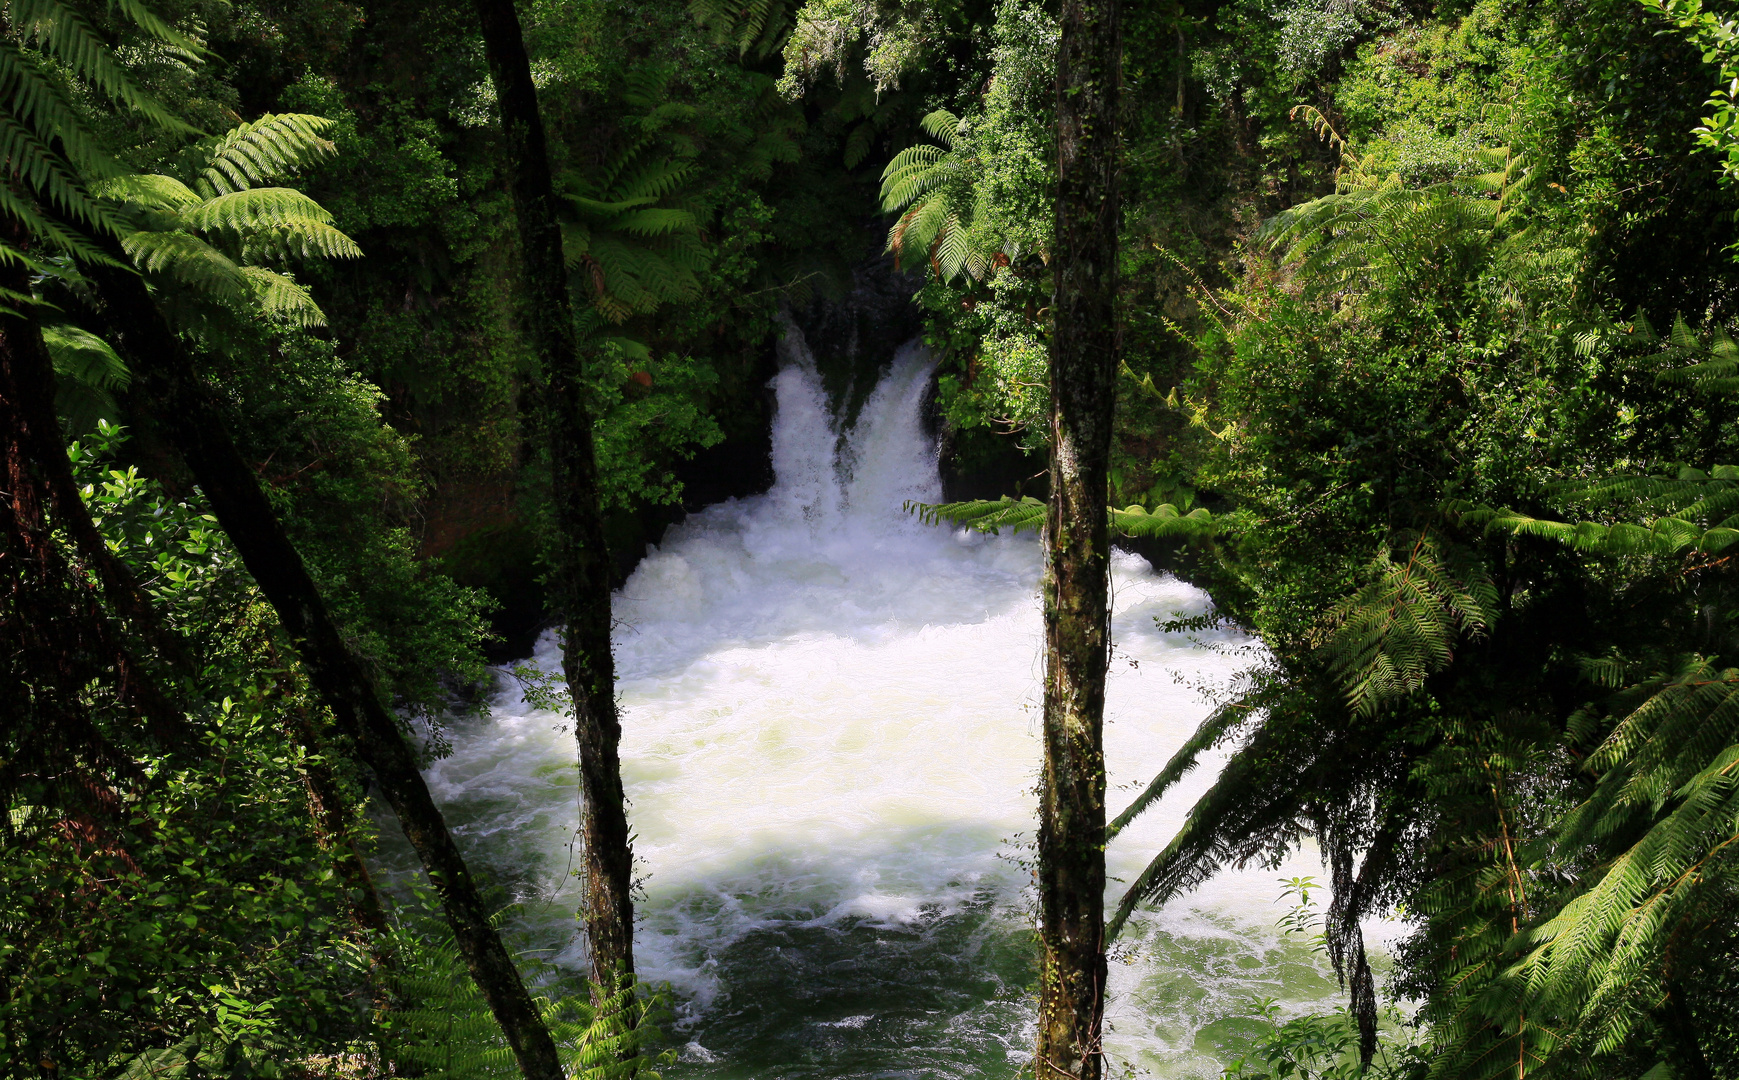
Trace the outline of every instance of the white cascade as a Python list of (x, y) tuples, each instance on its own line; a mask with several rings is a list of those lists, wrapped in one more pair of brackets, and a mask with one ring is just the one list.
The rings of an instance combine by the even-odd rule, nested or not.
[[(920, 525), (901, 505), (940, 498), (935, 445), (921, 422), (933, 364), (915, 343), (897, 353), (850, 428), (842, 431), (796, 331), (785, 342), (772, 441), (776, 483), (767, 494), (713, 506), (671, 529), (615, 597), (616, 643), (624, 717), (623, 770), (645, 891), (636, 941), (641, 975), (671, 985), (683, 1058), (670, 1077), (1014, 1076), (1032, 1034), (1031, 899), (1023, 893), (1041, 746), (1036, 736), (1040, 668), (1039, 549), (1033, 537), (987, 537)], [(1275, 871), (1236, 871), (1130, 926), (1111, 982), (1109, 1053), (1159, 1076), (1213, 1076), (1256, 1027), (1257, 1001), (1277, 997), (1288, 1012), (1330, 1004), (1335, 988), (1321, 958), (1277, 933), (1279, 877), (1323, 873), (1312, 854)], [(509, 685), (486, 720), (453, 732), (453, 752), (428, 772), (471, 857), (516, 882), (525, 903), (519, 929), (563, 965), (582, 971), (583, 945), (574, 931), (571, 841), (577, 820), (573, 740), (558, 717), (530, 708)], [(1162, 766), (1208, 710), (1192, 684), (1224, 682), (1251, 660), (1245, 641), (1209, 634), (1205, 642), (1160, 633), (1155, 620), (1205, 610), (1205, 595), (1122, 554), (1114, 562), (1116, 656), (1109, 680), (1106, 736), (1114, 813)], [(1110, 873), (1127, 881), (1164, 844), (1217, 769), (1216, 756), (1114, 843)], [(559, 672), (557, 646), (546, 634), (534, 662)]]

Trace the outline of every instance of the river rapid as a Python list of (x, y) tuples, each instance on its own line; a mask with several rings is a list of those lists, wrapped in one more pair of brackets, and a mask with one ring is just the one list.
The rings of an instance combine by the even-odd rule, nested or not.
[[(940, 499), (936, 449), (921, 420), (932, 364), (916, 344), (899, 351), (849, 428), (834, 415), (796, 330), (784, 342), (772, 444), (776, 482), (768, 494), (713, 506), (671, 529), (614, 599), (623, 720), (622, 768), (643, 886), (636, 948), (642, 977), (671, 986), (677, 1078), (1013, 1077), (1029, 1057), (1035, 1010), (1030, 859), (1039, 761), (1040, 551), (1032, 536), (983, 536), (918, 524), (901, 504)], [(1106, 1049), (1113, 1061), (1157, 1077), (1212, 1077), (1247, 1045), (1261, 999), (1278, 999), (1285, 1014), (1339, 1003), (1331, 973), (1309, 946), (1279, 934), (1281, 877), (1324, 874), (1313, 851), (1277, 869), (1233, 871), (1127, 928), (1111, 973)], [(523, 901), (514, 936), (569, 970), (583, 971), (584, 945), (574, 926), (575, 743), (558, 716), (529, 707), (506, 677), (487, 719), (459, 725), (427, 776), (467, 854)], [(1224, 684), (1253, 659), (1251, 644), (1227, 635), (1164, 635), (1155, 620), (1207, 610), (1206, 595), (1121, 554), (1113, 564), (1115, 657), (1109, 676), (1106, 741), (1113, 815), (1129, 802), (1208, 712), (1198, 687)], [(1118, 837), (1107, 854), (1112, 878), (1131, 879), (1172, 834), (1224, 759), (1212, 755), (1164, 801)], [(532, 661), (559, 672), (558, 648), (546, 634)]]

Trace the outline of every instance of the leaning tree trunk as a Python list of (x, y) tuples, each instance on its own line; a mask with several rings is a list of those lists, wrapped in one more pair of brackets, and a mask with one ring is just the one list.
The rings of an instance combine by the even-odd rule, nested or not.
[(1045, 563), (1043, 590), (1046, 653), (1043, 716), (1045, 751), (1038, 837), (1041, 958), (1039, 1031), (1035, 1065), (1039, 1080), (1060, 1076), (1095, 1080), (1103, 1074), (1100, 1038), (1107, 967), (1104, 949), (1105, 787), (1102, 724), (1109, 645), (1108, 466), (1114, 408), (1118, 339), (1115, 318), (1119, 214), (1117, 183), (1120, 42), (1117, 0), (1062, 0), (1057, 68), (1058, 181), (1053, 256), (1054, 281), (1051, 392), (1050, 490), (1044, 539)]
[(565, 1080), (554, 1042), (497, 931), (419, 770), (414, 754), (395, 717), (382, 703), (368, 674), (343, 640), (299, 554), (280, 524), (255, 474), (242, 457), (194, 369), (188, 352), (158, 311), (141, 278), (127, 270), (94, 266), (88, 274), (96, 283), (111, 337), (130, 361), (135, 373), (134, 390), (150, 417), (187, 463), (219, 522), (282, 623), (321, 698), (376, 779), (436, 889), (466, 964), (503, 1032), (527, 1080)]
[(620, 721), (615, 702), (615, 677), (610, 635), (610, 568), (602, 530), (591, 417), (583, 392), (582, 372), (545, 137), (521, 29), (513, 0), (475, 0), (501, 115), (505, 162), (516, 209), (528, 299), (525, 325), (542, 365), (556, 530), (553, 550), (555, 598), (562, 617), (563, 666), (575, 712), (581, 782), (584, 861), (584, 916), (590, 945), (591, 972), (598, 993), (607, 994), (633, 975), (632, 855), (619, 768)]

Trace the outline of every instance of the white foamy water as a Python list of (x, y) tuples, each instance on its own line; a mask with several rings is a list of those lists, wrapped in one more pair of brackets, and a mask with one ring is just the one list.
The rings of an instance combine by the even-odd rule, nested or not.
[[(636, 948), (642, 976), (673, 987), (683, 1060), (666, 1075), (711, 1077), (1012, 1076), (1027, 1056), (1033, 1017), (1028, 849), (1036, 803), (1040, 677), (1039, 550), (1033, 537), (986, 537), (919, 525), (900, 505), (940, 499), (934, 446), (920, 425), (931, 363), (916, 345), (900, 351), (849, 431), (840, 432), (800, 341), (792, 340), (776, 384), (775, 487), (764, 496), (717, 505), (673, 528), (616, 596), (624, 774), (645, 888)], [(1313, 856), (1274, 871), (1232, 872), (1125, 931), (1130, 962), (1113, 965), (1107, 1046), (1112, 1057), (1159, 1076), (1215, 1075), (1253, 1029), (1256, 1002), (1274, 996), (1292, 1010), (1329, 1004), (1334, 988), (1321, 959), (1276, 933), (1278, 877), (1322, 873)], [(573, 741), (556, 716), (530, 708), (510, 689), (486, 721), (454, 732), (454, 751), (428, 774), (468, 852), (530, 898), (521, 928), (565, 965), (582, 970), (583, 945), (574, 931), (571, 839), (577, 822)], [(1192, 685), (1229, 680), (1251, 656), (1227, 636), (1202, 644), (1159, 633), (1154, 620), (1206, 610), (1206, 596), (1128, 555), (1114, 563), (1116, 656), (1109, 679), (1106, 740), (1115, 814), (1165, 762), (1208, 710)], [(1110, 874), (1129, 880), (1163, 846), (1218, 767), (1214, 757), (1114, 842)], [(560, 670), (556, 646), (546, 635), (534, 659), (544, 670)]]

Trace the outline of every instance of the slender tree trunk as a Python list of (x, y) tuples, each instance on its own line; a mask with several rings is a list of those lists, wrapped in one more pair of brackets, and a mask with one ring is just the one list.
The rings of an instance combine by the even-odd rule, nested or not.
[[(95, 725), (82, 699), (93, 680), (111, 684), (120, 703), (165, 741), (181, 741), (181, 716), (165, 700), (150, 672), (137, 660), (90, 578), (102, 576), (86, 559), (73, 560), (55, 536), (58, 527), (76, 536), (79, 524), (65, 520), (54, 489), (73, 485), (70, 467), (52, 404), (53, 374), (37, 323), (27, 315), (0, 313), (0, 640), (6, 644), (0, 659), (0, 750), (5, 757), (0, 793), (11, 795), (22, 778), (34, 777), (47, 785), (47, 794), (33, 796), (77, 819), (107, 827), (126, 816), (125, 803), (112, 785), (116, 779), (143, 780), (141, 769)], [(27, 295), (30, 283), (22, 266), (0, 268), (0, 288)], [(77, 508), (91, 524), (81, 500)]]
[[(49, 538), (53, 526), (65, 531), (84, 566), (101, 585), (102, 599), (137, 639), (152, 647), (159, 661), (186, 669), (185, 657), (178, 641), (166, 630), (133, 575), (107, 547), (77, 489), (54, 404), (55, 380), (52, 364), (35, 314), (0, 314), (0, 423), (6, 430), (2, 498), (10, 499), (19, 547), (12, 560), (35, 564), (47, 578), (75, 578)], [(81, 590), (85, 619), (73, 618), (58, 631), (77, 625), (98, 643), (97, 652), (111, 664), (121, 697), (144, 718), (152, 735), (168, 746), (186, 742), (183, 719), (146, 663), (141, 663), (92, 591)], [(30, 293), (29, 274), (21, 264), (0, 268), (0, 288), (22, 295)], [(12, 218), (0, 225), (15, 246), (28, 246), (28, 231)], [(92, 641), (75, 645), (68, 641), (69, 655), (62, 668), (91, 648)], [(62, 714), (67, 724), (76, 709)], [(95, 739), (94, 727), (85, 732)]]
[(1056, 206), (1051, 393), (1050, 493), (1045, 530), (1044, 614), (1046, 654), (1043, 715), (1045, 750), (1038, 837), (1041, 958), (1039, 1031), (1035, 1067), (1039, 1080), (1061, 1076), (1097, 1080), (1103, 1074), (1100, 1038), (1107, 964), (1104, 951), (1105, 829), (1105, 775), (1102, 735), (1105, 678), (1109, 659), (1108, 537), (1108, 471), (1119, 342), (1115, 319), (1119, 213), (1117, 182), (1120, 39), (1117, 0), (1062, 0), (1057, 68), (1058, 189)]
[(1682, 1080), (1713, 1080), (1714, 1074), (1701, 1047), (1697, 1024), (1688, 1004), (1683, 983), (1674, 977), (1666, 980), (1667, 994), (1657, 1012), (1657, 1017), (1675, 1053), (1672, 1064), (1674, 1075)]
[[(169, 632), (131, 572), (107, 547), (77, 489), (55, 407), (55, 373), (35, 313), (5, 316), (5, 347), (8, 351), (10, 407), (17, 419), (14, 435), (27, 450), (46, 496), (45, 504), (102, 587), (105, 600), (127, 626), (179, 674), (192, 669), (177, 636)], [(0, 287), (27, 296), (30, 291), (29, 274), (20, 264), (0, 270)], [(153, 713), (154, 735), (173, 742), (180, 735), (180, 724), (169, 720), (166, 706)], [(28, 230), (14, 219), (7, 219), (2, 227), (11, 243), (20, 248), (29, 247)]]
[(619, 767), (620, 721), (615, 702), (615, 676), (610, 634), (610, 567), (602, 529), (591, 416), (583, 394), (582, 372), (545, 137), (514, 0), (475, 0), (501, 114), (505, 162), (516, 209), (528, 300), (525, 325), (542, 365), (557, 535), (553, 553), (555, 594), (562, 618), (563, 666), (574, 708), (581, 780), (585, 886), (584, 909), (594, 982), (606, 994), (633, 974), (632, 854)]
[(494, 926), (418, 767), (412, 748), (359, 661), (347, 648), (302, 560), (280, 524), (256, 476), (239, 453), (182, 344), (158, 312), (141, 279), (129, 271), (96, 266), (89, 271), (104, 307), (111, 337), (130, 360), (135, 373), (134, 394), (146, 402), (149, 415), (185, 460), (244, 564), (274, 608), (323, 702), (375, 777), (439, 895), (460, 950), (528, 1080), (565, 1080), (552, 1038)]

